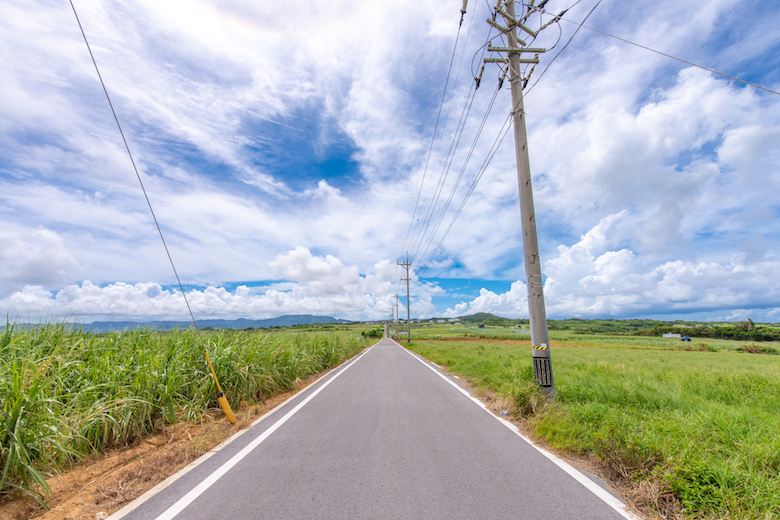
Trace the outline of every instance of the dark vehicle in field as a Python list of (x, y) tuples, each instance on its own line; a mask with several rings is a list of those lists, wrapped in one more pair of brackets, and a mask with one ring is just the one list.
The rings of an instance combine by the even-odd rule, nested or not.
[(686, 342), (690, 342), (691, 340), (690, 336), (689, 335), (685, 335), (681, 337), (681, 341)]

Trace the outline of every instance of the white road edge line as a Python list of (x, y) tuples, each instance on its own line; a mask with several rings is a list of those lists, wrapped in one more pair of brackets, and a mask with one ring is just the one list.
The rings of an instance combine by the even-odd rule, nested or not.
[(590, 491), (625, 518), (629, 520), (641, 520), (641, 518), (633, 514), (624, 503), (612, 495), (568, 463), (538, 446), (530, 439), (521, 433), (519, 429), (512, 423), (493, 414), (485, 405), (438, 370), (430, 365), (428, 361), (410, 350), (395, 342), (400, 347), (464, 395), (483, 409), (492, 417), (508, 428)]
[(252, 422), (250, 426), (237, 432), (174, 474), (170, 476), (107, 518), (107, 520), (120, 520), (151, 498), (201, 464), (207, 460), (242, 435), (253, 430), (257, 424), (272, 417), (278, 410), (286, 406), (288, 403), (297, 398), (310, 386), (316, 385), (321, 379), (329, 375), (333, 371), (329, 371), (319, 377), (304, 388), (292, 395), (284, 401)]
[[(286, 422), (320, 392), (376, 345), (376, 343), (364, 351), (341, 369), (331, 378), (314, 391), (264, 432), (210, 475), (160, 515), (156, 520), (171, 520), (233, 467), (250, 453), (255, 448)], [(203, 456), (156, 486), (111, 516), (108, 520), (118, 520), (124, 517), (150, 498), (214, 454), (241, 435), (251, 430), (259, 423), (300, 395), (297, 393), (252, 423), (249, 428), (238, 432)]]
[(249, 444), (171, 506), (167, 510), (157, 517), (157, 520), (171, 520), (176, 516), (251, 452), (294, 415), (325, 388), (368, 352), (372, 347), (365, 351), (329, 379), (275, 423)]
[(237, 432), (174, 474), (170, 476), (107, 518), (107, 520), (120, 520), (144, 503), (214, 455), (242, 435), (253, 430), (259, 423), (270, 418), (279, 410), (298, 397), (310, 387), (315, 385), (323, 378), (328, 376), (333, 371), (330, 370), (323, 374), (304, 388), (292, 395), (269, 411), (265, 413), (250, 424), (250, 426)]

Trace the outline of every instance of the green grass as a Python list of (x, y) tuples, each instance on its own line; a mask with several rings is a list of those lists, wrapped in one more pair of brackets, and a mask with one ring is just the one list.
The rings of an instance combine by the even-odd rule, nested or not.
[[(712, 351), (721, 350), (731, 350), (736, 351), (753, 348), (763, 350), (767, 353), (780, 354), (780, 342), (755, 342), (740, 340), (727, 340), (707, 338), (695, 338), (689, 343), (683, 342), (678, 338), (667, 338), (647, 336), (634, 336), (622, 334), (592, 334), (571, 330), (549, 330), (551, 344), (601, 347), (606, 346), (615, 346), (623, 348), (690, 350)], [(527, 327), (486, 326), (482, 329), (474, 326), (439, 324), (426, 324), (421, 326), (416, 324), (412, 330), (412, 339), (439, 339), (465, 337), (475, 337), (485, 339), (494, 339), (525, 340), (530, 342), (530, 334)], [(401, 338), (405, 340), (405, 334), (401, 334)]]
[[(0, 414), (0, 494), (15, 492), (30, 494), (43, 504), (48, 490), (45, 479), (48, 474), (92, 453), (132, 442), (178, 420), (199, 418), (206, 410), (217, 406), (215, 386), (204, 357), (203, 345), (194, 331), (153, 332), (142, 330), (121, 333), (95, 334), (70, 330), (64, 325), (46, 324), (32, 328), (16, 329), (9, 325), (0, 337), (0, 395), (3, 399)], [(295, 387), (297, 381), (334, 366), (362, 350), (371, 342), (352, 332), (325, 332), (321, 333), (238, 331), (225, 330), (201, 333), (221, 384), (232, 406), (237, 408), (243, 400), (254, 402)]]
[[(524, 416), (537, 435), (557, 448), (582, 455), (595, 454), (616, 476), (634, 484), (635, 497), (649, 509), (690, 518), (780, 518), (780, 356), (752, 354), (734, 351), (738, 344), (712, 341), (717, 351), (677, 351), (664, 342), (649, 343), (635, 342), (630, 338), (581, 337), (579, 343), (600, 348), (553, 346), (552, 355), (557, 396), (553, 404), (546, 404), (533, 383), (530, 346), (485, 341), (413, 341), (412, 349), (459, 374), (473, 378), (475, 384), (512, 399), (515, 414)], [(620, 341), (628, 340), (626, 349)]]

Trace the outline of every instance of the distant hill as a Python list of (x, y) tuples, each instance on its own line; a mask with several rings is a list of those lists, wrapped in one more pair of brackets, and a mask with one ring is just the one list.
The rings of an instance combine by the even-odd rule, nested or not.
[[(274, 318), (253, 320), (243, 318), (232, 320), (213, 319), (209, 320), (197, 320), (198, 327), (202, 329), (208, 327), (214, 329), (232, 329), (265, 328), (286, 326), (320, 324), (331, 323), (348, 323), (348, 321), (325, 316), (303, 315), (287, 315)], [(149, 321), (145, 322), (127, 321), (117, 321), (115, 322), (93, 322), (83, 327), (91, 332), (103, 332), (129, 330), (141, 328), (164, 331), (175, 329), (186, 329), (192, 326), (192, 321)]]
[(491, 313), (476, 313), (476, 314), (465, 316), (459, 318), (461, 322), (466, 323), (501, 323), (509, 321), (517, 321), (515, 320), (510, 320), (510, 319), (497, 316)]

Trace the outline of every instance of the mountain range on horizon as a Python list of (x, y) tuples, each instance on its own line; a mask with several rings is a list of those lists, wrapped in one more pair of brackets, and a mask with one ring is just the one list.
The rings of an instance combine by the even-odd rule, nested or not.
[[(251, 319), (241, 318), (232, 320), (218, 319), (208, 319), (196, 320), (200, 329), (210, 328), (217, 329), (235, 329), (262, 328), (333, 323), (349, 323), (350, 321), (326, 316), (304, 315), (286, 315), (278, 317), (265, 319)], [(154, 330), (164, 331), (176, 329), (186, 329), (192, 326), (192, 321), (95, 321), (82, 327), (92, 332), (105, 332), (129, 330), (145, 327)]]

